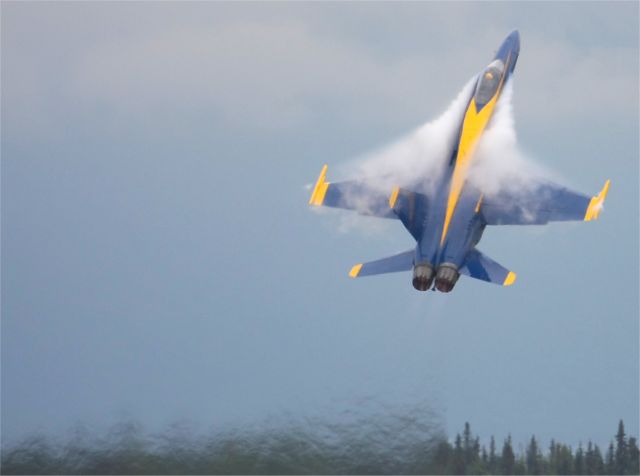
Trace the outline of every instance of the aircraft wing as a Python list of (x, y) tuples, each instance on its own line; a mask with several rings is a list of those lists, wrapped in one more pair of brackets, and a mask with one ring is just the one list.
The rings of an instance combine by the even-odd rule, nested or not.
[(327, 165), (324, 165), (317, 181), (314, 187), (309, 203), (311, 205), (333, 207), (354, 210), (361, 214), (385, 218), (399, 218), (391, 207), (390, 204), (389, 196), (361, 182), (355, 181), (348, 181), (336, 183), (326, 182), (326, 177)]
[(389, 199), (389, 205), (393, 210), (396, 215), (402, 222), (405, 227), (417, 241), (421, 239), (426, 215), (429, 204), (429, 199), (423, 194), (395, 186)]
[(551, 221), (562, 221), (581, 220), (588, 221), (597, 219), (600, 213), (611, 182), (607, 180), (603, 188), (597, 196), (590, 197), (551, 183), (542, 184), (529, 190), (513, 191), (503, 191), (494, 196), (483, 198), (480, 207), (480, 212), (488, 225), (545, 224)]

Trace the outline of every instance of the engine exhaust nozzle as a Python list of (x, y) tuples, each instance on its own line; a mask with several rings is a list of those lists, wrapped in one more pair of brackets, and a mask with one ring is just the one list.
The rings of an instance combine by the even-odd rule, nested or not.
[(436, 287), (438, 291), (447, 293), (451, 291), (454, 287), (458, 279), (460, 274), (457, 267), (451, 263), (443, 263), (438, 267), (435, 281)]
[(421, 263), (414, 266), (413, 285), (416, 290), (422, 291), (426, 291), (430, 289), (433, 282), (434, 276), (434, 269), (432, 265), (428, 263)]

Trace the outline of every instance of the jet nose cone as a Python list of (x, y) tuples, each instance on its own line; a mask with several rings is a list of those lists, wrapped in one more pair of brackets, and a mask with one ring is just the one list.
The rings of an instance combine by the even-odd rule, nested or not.
[(518, 53), (520, 49), (520, 35), (518, 30), (514, 30), (514, 31), (510, 33), (508, 39), (511, 43), (514, 51)]

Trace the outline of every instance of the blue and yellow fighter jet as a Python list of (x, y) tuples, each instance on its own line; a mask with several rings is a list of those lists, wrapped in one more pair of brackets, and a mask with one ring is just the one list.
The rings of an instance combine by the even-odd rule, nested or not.
[[(433, 189), (413, 183), (410, 188), (392, 187), (386, 193), (357, 181), (330, 183), (325, 180), (327, 165), (323, 167), (308, 204), (351, 209), (367, 215), (399, 219), (416, 241), (415, 248), (393, 256), (353, 266), (349, 274), (352, 278), (395, 272), (413, 270), (413, 286), (418, 290), (436, 289), (442, 292), (451, 292), (461, 274), (505, 286), (513, 285), (516, 275), (480, 252), (476, 247), (487, 225), (545, 224), (551, 221), (583, 220), (588, 221), (598, 218), (609, 187), (609, 180), (597, 196), (589, 197), (548, 182), (541, 183), (531, 190), (503, 191), (491, 196), (485, 194), (466, 180), (478, 140), (486, 129), (505, 84), (513, 74), (520, 48), (519, 32), (514, 30), (503, 42), (494, 58), (479, 75), (472, 95), (468, 101), (456, 139), (453, 144), (448, 164), (438, 185)], [(358, 208), (359, 198), (367, 201), (366, 211)]]

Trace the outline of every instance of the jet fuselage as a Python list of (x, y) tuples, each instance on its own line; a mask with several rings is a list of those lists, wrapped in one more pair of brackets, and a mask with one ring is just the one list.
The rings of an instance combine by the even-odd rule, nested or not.
[(505, 39), (493, 59), (478, 76), (476, 84), (464, 110), (450, 157), (439, 186), (432, 193), (430, 205), (424, 213), (424, 223), (422, 236), (417, 240), (413, 283), (416, 289), (425, 290), (430, 288), (435, 277), (435, 285), (438, 290), (447, 292), (452, 289), (459, 275), (458, 271), (463, 263), (467, 254), (481, 238), (485, 225), (478, 213), (483, 195), (472, 187), (465, 187), (468, 171), (473, 159), (476, 147), (492, 116), (505, 84), (513, 73), (520, 49), (519, 33), (515, 30)]

